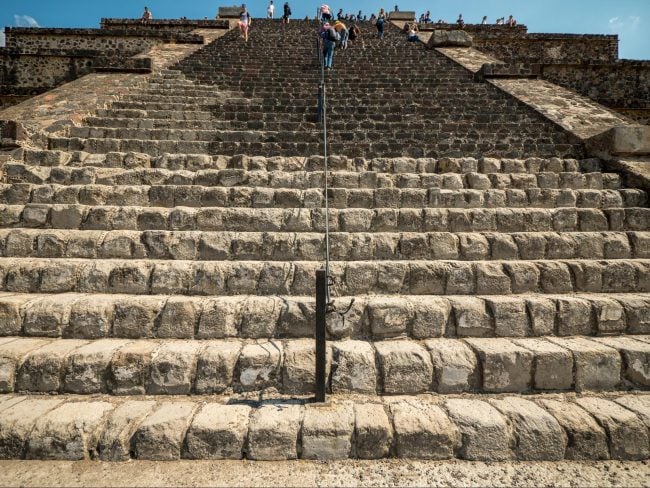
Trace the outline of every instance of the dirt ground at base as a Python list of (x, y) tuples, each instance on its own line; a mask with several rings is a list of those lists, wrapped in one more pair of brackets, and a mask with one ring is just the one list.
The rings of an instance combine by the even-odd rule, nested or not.
[(215, 461), (134, 462), (120, 463), (37, 461), (0, 461), (0, 486), (46, 486), (97, 487), (214, 486), (234, 487), (241, 486), (502, 486), (529, 487), (559, 486), (576, 487), (650, 487), (650, 462), (526, 462), (486, 463), (455, 461), (439, 462), (392, 460), (377, 461), (353, 461), (319, 462), (294, 461), (284, 462)]

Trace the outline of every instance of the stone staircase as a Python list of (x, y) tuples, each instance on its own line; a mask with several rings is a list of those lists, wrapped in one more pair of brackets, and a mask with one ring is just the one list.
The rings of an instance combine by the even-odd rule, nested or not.
[(308, 401), (314, 390), (315, 271), (323, 266), (325, 222), (323, 157), (316, 107), (319, 73), (313, 40), (317, 25), (309, 22), (280, 23), (256, 20), (247, 46), (235, 30), (152, 78), (147, 87), (123, 97), (62, 137), (50, 137), (48, 149), (24, 149), (22, 158), (3, 163), (0, 202), (0, 453), (1, 459), (276, 459), (404, 458), (485, 460), (648, 459), (650, 446), (650, 212), (645, 191), (629, 188), (599, 160), (586, 158), (580, 141), (518, 101), (472, 75), (442, 55), (410, 43), (392, 25), (381, 42), (366, 24), (363, 40), (336, 54), (334, 71), (328, 74), (330, 144), (330, 216), (333, 293), (337, 310), (327, 316), (330, 402), (322, 406)]

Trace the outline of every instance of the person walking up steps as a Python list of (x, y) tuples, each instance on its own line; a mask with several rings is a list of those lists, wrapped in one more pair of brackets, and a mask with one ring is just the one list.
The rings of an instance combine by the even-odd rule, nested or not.
[(384, 26), (386, 19), (386, 14), (383, 8), (380, 9), (380, 10), (375, 24), (378, 32), (378, 37), (383, 40), (384, 34)]
[(336, 43), (340, 40), (340, 36), (336, 31), (330, 24), (326, 22), (323, 26), (321, 30), (321, 36), (323, 44), (323, 48), (324, 66), (327, 70), (331, 70), (333, 67), (333, 63), (334, 51)]
[(267, 18), (269, 19), (273, 19), (274, 17), (274, 5), (273, 0), (270, 0), (269, 4), (267, 7)]
[(246, 44), (248, 41), (248, 35), (249, 29), (251, 22), (251, 18), (249, 12), (248, 12), (245, 4), (243, 4), (241, 8), (240, 17), (238, 24), (240, 31)]

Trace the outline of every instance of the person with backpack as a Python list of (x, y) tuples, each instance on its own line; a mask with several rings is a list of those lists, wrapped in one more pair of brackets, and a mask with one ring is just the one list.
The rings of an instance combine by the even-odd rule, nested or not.
[(336, 31), (330, 24), (326, 22), (323, 26), (320, 34), (323, 41), (323, 47), (324, 67), (328, 70), (333, 69), (333, 62), (334, 50), (337, 42), (340, 41), (340, 35)]
[(283, 23), (287, 24), (289, 23), (289, 19), (292, 14), (290, 7), (288, 2), (285, 2), (283, 9), (283, 15), (282, 19)]
[(377, 29), (379, 38), (383, 40), (384, 34), (384, 26), (386, 19), (386, 14), (383, 8), (381, 8), (375, 24)]

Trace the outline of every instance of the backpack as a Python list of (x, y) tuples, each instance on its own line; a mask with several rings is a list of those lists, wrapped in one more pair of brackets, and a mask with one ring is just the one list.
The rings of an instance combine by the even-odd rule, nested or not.
[(338, 42), (342, 39), (341, 38), (340, 34), (333, 28), (329, 28), (327, 31), (327, 39), (333, 42)]

